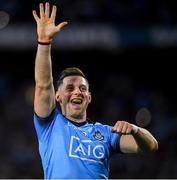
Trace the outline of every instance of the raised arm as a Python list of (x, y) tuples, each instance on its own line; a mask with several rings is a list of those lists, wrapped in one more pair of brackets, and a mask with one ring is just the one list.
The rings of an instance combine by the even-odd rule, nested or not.
[(34, 9), (33, 14), (35, 21), (36, 19), (37, 26), (38, 44), (36, 57), (35, 64), (35, 92), (34, 105), (34, 109), (37, 115), (41, 117), (46, 117), (51, 113), (55, 106), (55, 92), (53, 84), (52, 70), (51, 53), (51, 45), (54, 35), (62, 29), (67, 23), (68, 22), (63, 22), (58, 25), (55, 25), (56, 12), (57, 10), (56, 6), (54, 6), (53, 5), (51, 15), (50, 12), (50, 7), (49, 3), (45, 3), (45, 5), (44, 6), (41, 2), (39, 8), (40, 12), (39, 17)]
[(143, 128), (136, 126), (125, 121), (117, 121), (117, 122), (112, 129), (112, 132), (122, 134), (121, 138), (120, 139), (120, 148), (123, 153), (137, 153), (141, 152), (145, 153), (152, 152), (156, 151), (158, 148), (158, 143), (157, 141), (149, 131)]

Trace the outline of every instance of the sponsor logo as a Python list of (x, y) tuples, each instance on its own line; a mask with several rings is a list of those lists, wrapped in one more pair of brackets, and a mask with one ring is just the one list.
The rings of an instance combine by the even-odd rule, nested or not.
[(105, 156), (105, 150), (103, 145), (96, 143), (96, 144), (90, 140), (82, 140), (77, 137), (73, 136), (71, 136), (71, 138), (69, 150), (69, 157), (78, 158), (83, 160), (88, 161), (98, 162), (102, 164), (104, 162), (102, 162)]

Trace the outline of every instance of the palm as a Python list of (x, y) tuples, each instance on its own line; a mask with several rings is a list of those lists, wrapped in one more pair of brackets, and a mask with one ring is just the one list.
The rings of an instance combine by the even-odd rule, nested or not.
[(37, 27), (38, 39), (39, 41), (50, 42), (51, 42), (53, 37), (55, 33), (59, 32), (67, 23), (65, 22), (63, 22), (56, 26), (55, 24), (56, 12), (56, 6), (53, 6), (52, 9), (51, 16), (50, 13), (50, 8), (49, 3), (47, 3), (45, 4), (45, 8), (44, 10), (44, 6), (41, 2), (40, 7), (40, 19), (38, 16), (36, 12), (37, 11), (33, 11), (33, 15), (37, 23)]
[(55, 27), (54, 23), (50, 22), (50, 20), (44, 21), (45, 20), (40, 20), (42, 21), (38, 22), (37, 30), (38, 36), (41, 38), (45, 38), (46, 36), (46, 40), (48, 38), (49, 40), (52, 39), (53, 35), (57, 32), (56, 25)]

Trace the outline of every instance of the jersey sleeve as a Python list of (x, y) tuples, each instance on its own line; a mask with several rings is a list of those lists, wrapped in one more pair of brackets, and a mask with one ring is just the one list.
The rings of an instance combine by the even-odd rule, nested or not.
[(121, 134), (116, 133), (112, 133), (111, 130), (112, 126), (108, 126), (109, 136), (110, 134), (109, 138), (110, 136), (110, 143), (112, 150), (117, 152), (121, 153), (120, 146), (120, 142)]
[(49, 116), (45, 118), (43, 118), (39, 117), (34, 111), (34, 115), (33, 117), (35, 129), (37, 133), (38, 139), (42, 141), (43, 140), (47, 138), (48, 135), (49, 137), (50, 130), (51, 130), (54, 123), (55, 118), (57, 113), (57, 109), (55, 108)]

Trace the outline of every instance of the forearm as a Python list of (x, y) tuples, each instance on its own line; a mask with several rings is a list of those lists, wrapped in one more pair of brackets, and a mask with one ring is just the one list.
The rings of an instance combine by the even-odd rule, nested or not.
[(132, 134), (136, 142), (138, 147), (138, 151), (143, 152), (152, 152), (157, 150), (158, 148), (158, 143), (155, 138), (154, 138), (150, 132), (143, 128), (138, 127), (137, 133), (133, 134)]
[(51, 52), (51, 45), (38, 45), (35, 64), (35, 78), (36, 86), (35, 91), (34, 108), (35, 112), (41, 117), (48, 117), (50, 113), (51, 113), (55, 106), (55, 95), (53, 83), (52, 71)]
[(53, 84), (52, 71), (51, 53), (51, 45), (38, 45), (37, 54), (36, 53), (35, 70), (35, 77), (36, 85), (39, 87), (43, 88), (47, 88), (47, 87), (52, 85)]

